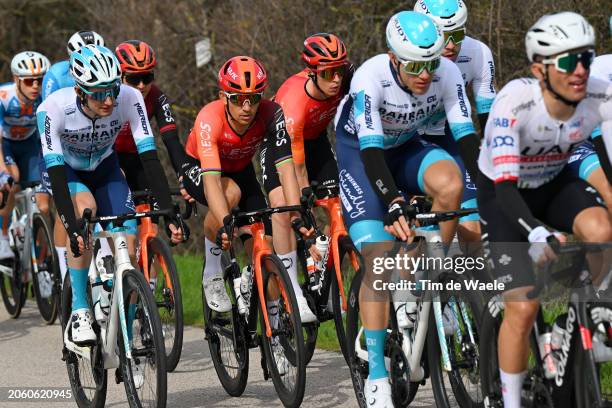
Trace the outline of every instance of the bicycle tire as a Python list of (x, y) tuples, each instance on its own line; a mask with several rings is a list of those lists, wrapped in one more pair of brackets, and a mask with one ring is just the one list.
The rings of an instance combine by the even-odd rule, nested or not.
[[(475, 344), (457, 343), (456, 335), (444, 336), (450, 355), (451, 371), (445, 373), (442, 368), (440, 343), (433, 310), (430, 313), (429, 327), (430, 331), (427, 337), (427, 346), (432, 387), (437, 406), (443, 408), (449, 408), (457, 405), (463, 408), (480, 408), (484, 407), (480, 384), (478, 349), (478, 326), (483, 307), (483, 300), (473, 291), (459, 290), (461, 291), (444, 291), (441, 295), (443, 302), (442, 307), (449, 304), (445, 302), (452, 296), (463, 301), (464, 305), (468, 307), (470, 312), (470, 323), (474, 332)], [(462, 313), (455, 315), (459, 329), (462, 333), (463, 338), (470, 338), (466, 330), (466, 324)], [(464, 372), (468, 375), (467, 381), (473, 385), (476, 380), (476, 397), (466, 389), (466, 384), (462, 378)], [(461, 288), (465, 288), (464, 282), (466, 278), (460, 275), (453, 275), (452, 280), (461, 282)], [(450, 386), (450, 391), (445, 383), (446, 376)], [(440, 281), (446, 288), (446, 278)], [(452, 396), (448, 394), (452, 390)], [(466, 367), (470, 369), (465, 372)]]
[[(349, 236), (343, 236), (338, 239), (338, 244), (341, 274), (345, 291), (345, 295), (347, 298), (350, 291), (350, 285), (355, 275), (360, 274), (364, 270), (363, 261), (361, 255), (354, 245)], [(342, 308), (339, 284), (336, 274), (336, 265), (334, 264), (330, 271), (332, 275), (331, 287), (332, 301), (332, 309), (337, 337), (342, 353), (346, 362), (350, 367), (349, 356), (346, 340), (346, 314)], [(358, 261), (358, 270), (353, 271), (353, 266), (351, 260), (351, 253), (355, 253)]]
[(19, 262), (15, 259), (1, 261), (7, 266), (12, 265), (13, 271), (13, 276), (10, 277), (0, 272), (0, 293), (5, 307), (10, 317), (16, 320), (20, 315), (26, 299), (26, 293), (27, 285), (21, 280), (21, 268)]
[(183, 332), (184, 328), (183, 315), (182, 294), (178, 270), (170, 249), (167, 243), (158, 237), (153, 237), (148, 243), (148, 260), (149, 274), (151, 273), (154, 260), (159, 259), (164, 261), (158, 263), (161, 269), (165, 270), (163, 278), (158, 275), (157, 284), (158, 286), (155, 291), (155, 297), (158, 307), (163, 330), (165, 334), (174, 333), (169, 343), (164, 336), (164, 341), (166, 349), (166, 367), (168, 372), (172, 372), (178, 365), (182, 351), (183, 341)]
[[(63, 354), (63, 359), (66, 364), (69, 380), (74, 398), (79, 408), (101, 408), (105, 406), (107, 391), (107, 371), (99, 367), (95, 368), (95, 373), (90, 361), (81, 357), (74, 353), (67, 350), (64, 345)], [(60, 319), (62, 323), (62, 337), (66, 324), (70, 324), (70, 319), (72, 307), (72, 295), (70, 275), (66, 274), (61, 298), (63, 315)], [(84, 378), (91, 379), (84, 384), (83, 383)]]
[[(229, 314), (218, 314), (208, 307), (203, 288), (201, 285), (201, 294), (205, 323), (205, 329), (206, 339), (217, 376), (222, 386), (229, 395), (235, 397), (240, 397), (246, 388), (249, 372), (249, 350), (247, 346), (244, 328), (241, 324), (241, 319), (237, 309), (235, 295), (231, 289), (228, 294), (232, 304), (232, 309), (229, 320), (226, 316)], [(236, 362), (224, 362), (223, 350), (227, 350)], [(237, 352), (234, 346), (234, 326), (238, 326), (236, 343), (239, 349)], [(227, 370), (235, 370), (235, 374)]]
[[(130, 303), (134, 301), (133, 292), (137, 297), (137, 305), (141, 305), (131, 323), (139, 323), (141, 329), (139, 333), (133, 331), (132, 338), (134, 344), (137, 337), (144, 347), (142, 349), (136, 346), (132, 347), (133, 359), (145, 360), (155, 371), (155, 395), (153, 401), (143, 398), (143, 390), (152, 388), (145, 385), (137, 387), (135, 383), (131, 365), (127, 363), (122, 331), (119, 330), (118, 340), (120, 361), (120, 368), (128, 401), (130, 407), (141, 407), (146, 400), (146, 406), (160, 408), (166, 407), (167, 399), (167, 377), (165, 348), (161, 324), (156, 303), (148, 283), (141, 272), (131, 269), (124, 272), (123, 277), (123, 296), (126, 315), (125, 319), (129, 325), (130, 320), (127, 315)], [(144, 367), (143, 372), (147, 372), (149, 367)], [(146, 357), (142, 356), (146, 349)]]
[[(302, 330), (303, 332), (304, 344), (305, 364), (308, 365), (313, 357), (316, 347), (316, 343), (318, 336), (318, 331), (320, 324), (317, 320), (316, 322), (302, 324)], [(303, 290), (304, 296), (307, 300), (309, 306), (312, 311), (316, 311), (317, 309), (315, 302), (310, 294), (305, 290)]]
[(355, 341), (359, 332), (359, 295), (363, 274), (357, 274), (351, 282), (348, 297), (348, 307), (346, 319), (346, 337), (345, 344), (349, 361), (350, 374), (357, 401), (360, 408), (367, 408), (365, 396), (365, 381), (369, 373), (368, 364), (357, 357), (355, 350)]
[[(263, 348), (268, 370), (279, 398), (285, 407), (298, 407), (302, 402), (304, 396), (306, 371), (303, 333), (295, 295), (290, 279), (282, 261), (275, 255), (263, 255), (261, 259), (261, 268), (263, 280), (263, 286), (264, 298), (268, 297), (268, 285), (273, 277), (276, 284), (282, 286), (281, 293), (285, 292), (285, 296), (280, 296), (278, 323), (284, 326), (277, 329), (278, 336), (274, 345), (274, 336), (268, 337), (265, 332), (265, 325), (263, 313), (260, 313), (260, 318)], [(282, 365), (287, 364), (285, 371), (295, 369), (295, 379), (291, 387), (287, 387), (283, 378), (287, 379), (288, 375), (280, 373), (276, 359), (277, 354)], [(282, 355), (278, 352), (282, 346)], [(273, 350), (274, 346), (278, 349)]]
[(496, 298), (491, 298), (486, 306), (486, 308), (482, 315), (480, 330), (480, 342), (479, 347), (481, 363), (480, 373), (481, 379), (481, 385), (486, 407), (503, 407), (503, 403), (501, 389), (501, 384), (499, 376), (498, 350), (497, 341), (500, 327), (502, 321), (501, 310), (493, 304), (501, 301)]
[[(598, 380), (600, 387), (600, 391), (603, 388), (600, 379), (602, 368), (600, 363), (594, 361), (593, 350), (584, 350), (580, 341), (575, 336), (571, 350), (574, 350), (574, 365), (573, 373), (581, 375), (574, 375), (574, 386), (575, 406), (578, 408), (584, 408), (607, 407), (612, 406), (612, 401), (608, 398), (610, 393), (606, 394), (602, 391), (603, 400), (594, 400), (597, 395), (594, 389), (594, 382)], [(593, 369), (596, 371), (597, 379), (593, 377)], [(604, 363), (609, 365), (609, 362)]]
[[(32, 268), (32, 284), (38, 309), (42, 318), (48, 326), (53, 324), (57, 318), (58, 310), (58, 301), (59, 297), (53, 287), (56, 277), (60, 272), (55, 267), (57, 263), (57, 256), (50, 231), (45, 219), (39, 213), (34, 213), (32, 223), (32, 242), (35, 258), (38, 263), (38, 273), (34, 273), (34, 268)], [(52, 286), (50, 296), (43, 298), (40, 289), (39, 274), (47, 272), (49, 275), (50, 282)], [(44, 242), (40, 249), (38, 245), (38, 237)], [(39, 260), (39, 254), (45, 254), (44, 260)], [(42, 231), (42, 237), (38, 236), (39, 231)]]

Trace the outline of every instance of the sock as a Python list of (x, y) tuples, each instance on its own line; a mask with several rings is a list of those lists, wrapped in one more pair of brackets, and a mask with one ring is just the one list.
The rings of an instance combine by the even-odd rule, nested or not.
[(296, 297), (303, 297), (303, 293), (301, 288), (299, 282), (297, 274), (297, 251), (293, 251), (286, 254), (281, 255), (281, 254), (278, 255), (281, 260), (286, 268), (292, 284)]
[(273, 330), (278, 328), (279, 314), (278, 312), (279, 300), (275, 300), (273, 301), (267, 301), (267, 305), (268, 317), (271, 329), (273, 329)]
[(368, 380), (374, 380), (387, 377), (388, 373), (385, 366), (384, 357), (384, 347), (387, 331), (386, 329), (376, 330), (372, 330), (364, 329), (366, 340), (368, 355), (369, 373)]
[(72, 290), (72, 312), (82, 309), (89, 309), (89, 305), (87, 301), (87, 295), (86, 297), (87, 290), (88, 274), (88, 269), (86, 268), (76, 269), (78, 268), (68, 268), (70, 274)]
[(149, 284), (150, 286), (152, 291), (155, 291), (157, 282), (157, 278), (150, 278)]
[(127, 328), (128, 340), (131, 344), (132, 340), (132, 328), (137, 308), (137, 304), (130, 304), (128, 305), (127, 318)]
[(203, 274), (203, 281), (211, 278), (217, 276), (221, 275), (221, 256), (222, 250), (218, 246), (207, 238), (205, 238), (205, 264)]
[(62, 286), (67, 272), (67, 260), (66, 256), (67, 256), (66, 248), (64, 247), (56, 246), (56, 252), (58, 256), (58, 261), (60, 270), (61, 278), (61, 284)]
[(521, 408), (521, 394), (523, 382), (526, 375), (526, 371), (519, 373), (506, 373), (500, 367), (500, 378), (502, 386), (502, 393), (504, 405), (505, 408)]

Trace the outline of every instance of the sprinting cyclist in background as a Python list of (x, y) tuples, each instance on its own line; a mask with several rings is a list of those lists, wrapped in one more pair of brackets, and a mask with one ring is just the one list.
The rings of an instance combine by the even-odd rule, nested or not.
[[(478, 139), (475, 133), (460, 71), (454, 63), (441, 57), (445, 39), (440, 29), (430, 17), (411, 11), (403, 11), (391, 17), (386, 28), (386, 36), (389, 53), (375, 56), (358, 68), (351, 82), (349, 97), (342, 101), (336, 117), (336, 147), (344, 218), (353, 241), (359, 248), (363, 243), (399, 240), (410, 241), (413, 235), (405, 215), (410, 210), (404, 194), (426, 194), (433, 197), (433, 210), (447, 211), (459, 208), (463, 187), (461, 173), (453, 158), (445, 151), (419, 137), (419, 131), (441, 106), (445, 110), (453, 136), (475, 157), (465, 162), (469, 170), (475, 168)], [(389, 309), (386, 302), (366, 301), (375, 298), (374, 289), (362, 284), (360, 296), (360, 316), (364, 327), (368, 352), (369, 375), (365, 387), (365, 396), (368, 407), (392, 407), (391, 389), (384, 361), (384, 346), (387, 329)], [(450, 244), (456, 229), (456, 221), (441, 223), (441, 240)]]
[[(205, 105), (199, 113), (186, 143), (187, 162), (183, 166), (183, 183), (189, 195), (210, 208), (204, 220), (205, 244), (205, 261), (202, 283), (209, 308), (218, 312), (231, 311), (231, 303), (224, 285), (221, 264), (221, 247), (227, 250), (231, 241), (224, 229), (224, 221), (233, 207), (239, 206), (242, 211), (299, 204), (300, 194), (291, 155), (290, 139), (285, 128), (285, 119), (281, 107), (276, 103), (263, 98), (263, 92), (268, 85), (267, 74), (262, 64), (253, 58), (245, 56), (238, 56), (230, 59), (223, 64), (219, 72), (219, 99)], [(296, 296), (302, 322), (312, 322), (316, 320), (303, 295), (297, 279), (297, 265), (296, 242), (289, 220), (299, 218), (297, 214), (274, 214), (272, 218), (273, 242), (274, 248), (288, 270)], [(262, 183), (268, 199), (267, 205), (251, 160), (259, 148), (262, 173)], [(273, 316), (278, 316), (274, 305), (268, 305)], [(303, 234), (309, 234), (302, 226)], [(272, 234), (267, 226), (267, 235)]]
[[(567, 165), (572, 149), (582, 143), (600, 122), (607, 140), (612, 140), (612, 83), (588, 76), (594, 56), (595, 36), (592, 26), (580, 15), (570, 11), (542, 16), (527, 32), (525, 40), (527, 55), (531, 63), (531, 72), (536, 79), (524, 78), (511, 81), (501, 90), (492, 106), (479, 159), (478, 202), (485, 244), (492, 243), (490, 260), (496, 278), (505, 283), (505, 311), (498, 338), (499, 367), (505, 408), (520, 408), (521, 392), (528, 362), (529, 348), (528, 340), (539, 306), (539, 300), (527, 300), (526, 294), (534, 286), (533, 262), (542, 263), (555, 259), (547, 240), (566, 241), (563, 235), (546, 227), (544, 223), (558, 231), (573, 233), (580, 241), (601, 243), (612, 241), (612, 225), (602, 200), (594, 188), (571, 172)], [(612, 173), (602, 138), (596, 138), (594, 144), (606, 175), (610, 178)], [(591, 254), (591, 267), (600, 276), (597, 261), (601, 262), (601, 254)], [(529, 255), (515, 245), (505, 243), (530, 242)]]
[[(11, 70), (14, 82), (0, 86), (0, 133), (2, 140), (0, 159), (0, 174), (8, 172), (16, 182), (32, 183), (40, 180), (39, 159), (40, 149), (39, 136), (36, 124), (36, 110), (41, 102), (41, 93), (43, 77), (49, 68), (50, 62), (44, 55), (33, 51), (24, 51), (14, 56), (11, 62)], [(0, 235), (0, 260), (11, 258), (15, 255), (10, 247), (7, 231), (9, 220), (9, 216), (14, 206), (14, 193), (19, 188), (16, 184), (11, 190), (6, 206), (0, 212), (2, 220), (2, 231)]]
[[(418, 0), (414, 7), (414, 11), (428, 15), (439, 25), (443, 32), (445, 43), (442, 56), (456, 63), (462, 74), (466, 86), (471, 88), (481, 129), (484, 130), (488, 115), (496, 93), (494, 84), (495, 68), (492, 54), (488, 46), (476, 39), (466, 35), (466, 25), (468, 14), (466, 4), (461, 0)], [(476, 208), (476, 179), (465, 169), (459, 147), (446, 123), (446, 115), (441, 109), (430, 121), (424, 132), (423, 138), (439, 146), (452, 155), (460, 167), (464, 177), (464, 190), (461, 204), (461, 208)], [(473, 214), (460, 219), (457, 231), (460, 239), (464, 241), (480, 241), (480, 228), (478, 214)]]
[(319, 33), (306, 38), (301, 56), (308, 67), (284, 81), (273, 99), (283, 108), (287, 129), (290, 135), (293, 159), (300, 189), (308, 186), (311, 180), (315, 180), (321, 185), (338, 185), (338, 172), (335, 156), (327, 135), (327, 127), (334, 117), (338, 106), (346, 91), (347, 86), (350, 82), (350, 67), (346, 46), (335, 34)]

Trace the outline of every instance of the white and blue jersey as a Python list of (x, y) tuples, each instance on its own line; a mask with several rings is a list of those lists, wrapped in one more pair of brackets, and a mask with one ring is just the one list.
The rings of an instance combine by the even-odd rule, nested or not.
[(370, 182), (359, 151), (372, 147), (384, 149), (385, 164), (389, 169), (399, 189), (406, 194), (421, 194), (425, 192), (423, 176), (429, 166), (441, 160), (455, 161), (447, 152), (420, 138), (419, 130), (439, 108), (444, 108), (455, 140), (474, 133), (469, 102), (465, 96), (464, 85), (459, 69), (450, 61), (443, 59), (439, 68), (435, 73), (429, 88), (424, 95), (414, 95), (401, 84), (387, 54), (381, 54), (366, 61), (355, 73), (352, 79), (349, 95), (342, 101), (335, 118), (336, 132), (336, 147), (340, 184), (340, 193), (345, 221), (352, 239), (358, 247), (365, 242), (377, 242), (394, 239), (391, 235), (384, 231), (383, 217), (387, 210), (386, 206), (377, 194)]
[(47, 170), (51, 167), (66, 164), (74, 170), (85, 171), (94, 171), (99, 164), (113, 153), (113, 146), (120, 130), (125, 123), (129, 123), (139, 153), (155, 149), (154, 139), (148, 119), (142, 95), (139, 91), (126, 85), (121, 85), (120, 93), (116, 100), (112, 113), (106, 117), (92, 119), (83, 113), (80, 103), (74, 88), (64, 88), (53, 93), (37, 109), (38, 127), (41, 132), (41, 141), (44, 159)]
[(44, 100), (52, 93), (60, 89), (68, 87), (74, 87), (75, 83), (74, 79), (70, 73), (68, 60), (64, 60), (53, 64), (44, 76), (42, 86), (42, 99)]
[(19, 100), (17, 93), (17, 85), (11, 82), (0, 85), (0, 134), (2, 138), (17, 141), (21, 141), (26, 139), (33, 135), (36, 131), (36, 110), (42, 101), (40, 97), (35, 101), (31, 103), (24, 103)]

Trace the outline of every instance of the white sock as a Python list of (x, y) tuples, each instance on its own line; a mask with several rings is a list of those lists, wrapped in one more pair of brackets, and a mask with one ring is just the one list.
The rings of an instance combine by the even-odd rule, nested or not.
[(286, 254), (281, 255), (281, 254), (278, 255), (281, 260), (286, 268), (290, 278), (296, 297), (303, 297), (303, 293), (301, 288), (299, 284), (297, 273), (297, 254), (296, 250)]
[(203, 281), (219, 275), (221, 274), (221, 256), (222, 250), (214, 243), (207, 238), (205, 238), (205, 265), (203, 273)]
[(500, 376), (504, 406), (504, 408), (521, 408), (521, 393), (524, 379), (526, 375), (526, 371), (519, 373), (506, 373), (500, 367)]
[(58, 257), (58, 261), (60, 270), (61, 278), (61, 284), (62, 286), (67, 272), (67, 260), (66, 255), (67, 257), (66, 247), (64, 247), (56, 246), (56, 250)]

